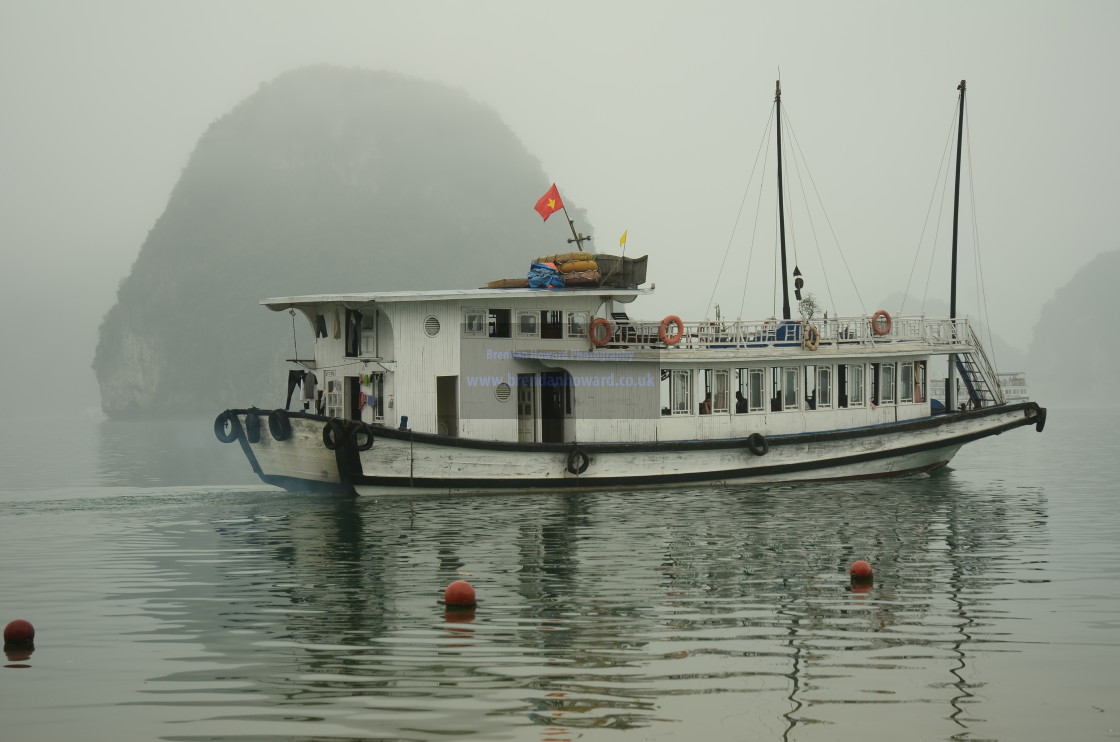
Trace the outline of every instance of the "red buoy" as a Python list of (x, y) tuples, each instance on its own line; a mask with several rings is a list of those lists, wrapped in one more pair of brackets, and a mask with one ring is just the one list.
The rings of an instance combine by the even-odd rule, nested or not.
[(29, 644), (33, 641), (35, 634), (35, 629), (31, 623), (22, 619), (16, 619), (7, 624), (4, 630), (3, 635), (5, 644)]
[(861, 560), (856, 560), (850, 567), (849, 571), (852, 582), (855, 583), (859, 582), (866, 583), (873, 581), (873, 571), (871, 566), (867, 561)]
[(445, 591), (444, 599), (445, 605), (449, 608), (474, 608), (476, 605), (476, 595), (473, 586), (468, 582), (464, 580), (457, 580), (449, 585)]

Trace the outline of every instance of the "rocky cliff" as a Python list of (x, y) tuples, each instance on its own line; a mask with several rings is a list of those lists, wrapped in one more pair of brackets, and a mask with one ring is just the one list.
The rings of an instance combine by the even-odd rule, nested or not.
[(1032, 397), (1044, 404), (1063, 407), (1120, 407), (1116, 391), (1116, 380), (1112, 372), (1120, 366), (1120, 346), (1112, 336), (1109, 318), (1111, 296), (1120, 282), (1120, 249), (1102, 254), (1081, 269), (1043, 305), (1041, 317), (1035, 329), (1028, 360), (1029, 379)]
[[(212, 414), (228, 407), (283, 406), (285, 359), (293, 356), (292, 320), (258, 306), (263, 297), (331, 292), (476, 287), (490, 279), (523, 274), (534, 255), (562, 250), (567, 226), (561, 218), (542, 223), (532, 206), (549, 184), (541, 168), (495, 112), (458, 91), (397, 74), (317, 66), (290, 72), (267, 84), (209, 127), (199, 142), (101, 326), (94, 362), (104, 412), (116, 418), (173, 414)], [(301, 356), (309, 355), (312, 337), (301, 316), (295, 324)], [(582, 213), (567, 206), (584, 233), (591, 231)]]

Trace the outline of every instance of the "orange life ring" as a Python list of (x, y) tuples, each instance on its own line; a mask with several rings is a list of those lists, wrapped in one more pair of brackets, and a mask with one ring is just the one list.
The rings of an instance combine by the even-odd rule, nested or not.
[[(879, 336), (883, 336), (888, 334), (892, 327), (892, 318), (886, 310), (878, 310), (871, 316), (871, 328), (873, 333)], [(879, 319), (886, 320), (880, 330)]]
[[(674, 315), (669, 315), (662, 320), (659, 327), (659, 337), (661, 341), (667, 345), (676, 345), (681, 339), (684, 332), (684, 324), (678, 316)], [(676, 334), (672, 336), (668, 334), (667, 329), (670, 324), (674, 324), (677, 329)]]
[(810, 324), (805, 327), (802, 343), (804, 348), (810, 351), (814, 351), (818, 349), (820, 342), (820, 334), (818, 329), (814, 326)]
[[(613, 333), (609, 321), (604, 318), (594, 318), (589, 325), (589, 334), (592, 344), (598, 347), (604, 347), (609, 343)], [(602, 332), (599, 331), (602, 327)]]

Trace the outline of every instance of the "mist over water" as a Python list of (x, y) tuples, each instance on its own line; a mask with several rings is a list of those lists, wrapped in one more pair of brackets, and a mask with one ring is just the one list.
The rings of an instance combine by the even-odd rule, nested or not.
[[(966, 446), (950, 470), (928, 477), (828, 484), (526, 496), (343, 498), (289, 494), (255, 483), (237, 446), (218, 444), (207, 420), (158, 425), (26, 426), (1, 442), (11, 452), (0, 473), (0, 557), (27, 568), (0, 572), (4, 620), (30, 619), (39, 631), (33, 655), (0, 669), (0, 711), (15, 739), (548, 739), (888, 739), (997, 739), (1097, 738), (1119, 723), (1116, 638), (1120, 509), (1111, 492), (1117, 450), (1106, 415), (1051, 410), (1045, 433), (1021, 430)], [(473, 615), (446, 614), (438, 599), (455, 578), (473, 582), (481, 603)], [(849, 585), (845, 570), (854, 559), (868, 559), (876, 569), (875, 585), (864, 594)]]

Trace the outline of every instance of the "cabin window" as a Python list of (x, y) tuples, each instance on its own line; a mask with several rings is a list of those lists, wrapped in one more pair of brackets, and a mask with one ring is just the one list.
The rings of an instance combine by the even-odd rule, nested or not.
[(540, 312), (541, 322), (541, 337), (544, 339), (561, 339), (563, 336), (563, 312), (558, 310), (543, 310)]
[(914, 364), (910, 363), (899, 364), (899, 401), (903, 403), (912, 403), (914, 400)]
[(843, 364), (838, 367), (838, 377), (837, 381), (839, 397), (838, 406), (842, 408), (853, 407), (862, 407), (865, 403), (864, 380), (864, 369), (863, 365)]
[(347, 357), (355, 357), (359, 356), (361, 349), (364, 319), (362, 312), (350, 309), (345, 309), (345, 350), (344, 355)]
[(672, 415), (687, 415), (692, 414), (692, 371), (688, 369), (663, 369), (661, 373), (661, 412), (663, 416)]
[(817, 409), (832, 407), (832, 380), (831, 367), (818, 367), (816, 371), (817, 381), (815, 399)]
[(713, 375), (712, 410), (713, 413), (727, 413), (730, 411), (729, 402), (729, 373), (727, 369), (715, 370)]
[(324, 370), (325, 402), (325, 413), (327, 417), (335, 418), (339, 418), (343, 417), (343, 393), (342, 382), (337, 377), (337, 373), (333, 370)]
[(464, 316), (463, 337), (486, 337), (486, 332), (487, 314), (485, 310), (479, 309), (469, 309), (464, 311)]
[(796, 367), (783, 367), (782, 407), (787, 410), (801, 409), (801, 405), (799, 397), (799, 383), (800, 369)]
[(919, 403), (923, 403), (928, 399), (927, 392), (927, 388), (926, 361), (919, 361), (914, 363), (914, 375), (915, 391), (914, 402)]
[(880, 372), (880, 389), (881, 395), (879, 399), (879, 404), (893, 404), (896, 400), (895, 377), (895, 366), (892, 364), (882, 364)]
[(507, 338), (511, 337), (511, 310), (507, 309), (489, 309), (487, 316), (487, 331), (488, 337), (495, 338)]
[(725, 369), (718, 370), (704, 369), (704, 396), (698, 407), (700, 414), (729, 413), (729, 371)]
[(589, 312), (567, 312), (567, 337), (572, 338), (581, 338), (587, 336), (589, 317)]
[(809, 365), (805, 367), (804, 379), (805, 383), (805, 397), (806, 409), (814, 410), (820, 408), (831, 407), (831, 368)]
[(765, 410), (765, 399), (764, 395), (765, 379), (765, 373), (763, 369), (755, 368), (745, 370), (747, 374), (747, 389), (744, 395), (748, 404), (748, 409), (752, 412)]
[(379, 313), (375, 310), (369, 310), (360, 315), (361, 330), (360, 343), (360, 356), (377, 356), (377, 321)]
[(538, 337), (540, 333), (540, 315), (536, 312), (527, 312), (523, 311), (517, 313), (517, 335), (520, 337)]
[(769, 372), (769, 391), (768, 389), (770, 411), (781, 411), (782, 407), (782, 383), (781, 368), (777, 367), (770, 367)]
[(880, 364), (873, 362), (870, 366), (870, 402), (873, 407), (881, 404), (880, 387)]
[(808, 365), (804, 367), (803, 381), (804, 379), (804, 398), (805, 402), (804, 409), (809, 410), (816, 409), (817, 401), (817, 367), (814, 365)]

